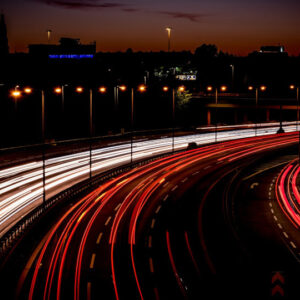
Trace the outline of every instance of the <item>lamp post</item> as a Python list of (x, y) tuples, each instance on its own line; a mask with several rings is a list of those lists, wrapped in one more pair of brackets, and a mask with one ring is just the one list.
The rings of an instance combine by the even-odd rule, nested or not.
[(263, 92), (266, 91), (267, 87), (263, 85), (262, 85), (259, 87), (248, 86), (248, 90), (251, 91), (255, 90), (255, 116), (256, 114), (255, 119), (256, 119), (255, 122), (256, 123), (255, 126), (255, 136), (257, 136), (258, 117), (258, 102), (259, 94), (259, 90)]
[(121, 92), (125, 92), (127, 88), (125, 85), (116, 85), (118, 86), (114, 87), (114, 102), (115, 114), (117, 121), (116, 123), (118, 123), (118, 130), (119, 128), (119, 124), (120, 126), (119, 119), (119, 89)]
[(166, 29), (168, 36), (168, 52), (170, 52), (171, 44), (171, 32), (172, 28), (171, 27), (167, 27)]
[[(295, 85), (290, 85), (290, 90), (295, 90), (296, 88), (296, 93), (297, 109), (297, 116), (296, 131), (298, 131), (299, 115), (299, 86), (296, 87)], [(300, 163), (300, 130), (299, 132), (299, 144), (298, 149), (299, 165)]]
[(231, 73), (232, 77), (231, 75), (232, 79), (231, 77), (232, 83), (232, 90), (234, 87), (234, 73), (235, 69), (233, 64), (230, 65), (231, 71)]
[[(45, 95), (44, 90), (41, 90), (41, 127), (42, 147), (42, 184), (43, 194), (42, 192), (43, 198), (43, 205), (47, 204), (46, 203), (46, 182), (45, 167), (46, 169), (45, 160)], [(31, 87), (25, 87), (23, 90), (24, 93), (28, 95), (32, 94), (33, 90)], [(17, 90), (16, 90), (11, 93), (16, 97), (21, 97), (21, 91)]]
[[(133, 139), (134, 121), (134, 88), (131, 88), (131, 136), (131, 141), (130, 162), (132, 165), (133, 161)], [(147, 88), (144, 84), (142, 84), (138, 86), (137, 91), (140, 91), (138, 92), (142, 93), (146, 92)]]
[[(217, 86), (215, 89), (215, 96), (216, 112), (215, 110), (216, 114), (215, 131), (215, 142), (217, 142), (217, 135), (218, 119), (218, 110), (217, 112), (218, 106), (219, 92)], [(223, 85), (220, 87), (220, 91), (223, 92), (227, 91), (227, 86)], [(208, 86), (207, 89), (208, 92), (212, 92), (213, 91), (213, 87), (212, 86)]]

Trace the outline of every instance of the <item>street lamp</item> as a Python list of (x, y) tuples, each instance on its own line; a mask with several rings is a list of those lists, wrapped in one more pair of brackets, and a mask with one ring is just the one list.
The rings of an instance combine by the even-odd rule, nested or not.
[(231, 75), (232, 79), (231, 77), (232, 80), (232, 89), (234, 86), (234, 73), (235, 69), (233, 64), (230, 64), (231, 72), (232, 77)]
[[(215, 91), (215, 96), (216, 112), (215, 110), (216, 114), (215, 131), (215, 142), (217, 142), (217, 133), (218, 119), (217, 121), (218, 117), (217, 110), (219, 94), (218, 88), (216, 86)], [(227, 90), (227, 86), (223, 85), (220, 87), (220, 91), (222, 92), (226, 92)], [(212, 92), (214, 90), (213, 86), (207, 86), (206, 90), (209, 92)]]
[(171, 42), (171, 32), (172, 28), (171, 27), (167, 27), (166, 29), (168, 36), (168, 52), (170, 52)]
[[(133, 161), (133, 139), (134, 121), (134, 93), (135, 89), (133, 88), (131, 88), (131, 156), (130, 161), (132, 165)], [(141, 94), (142, 93), (146, 92), (147, 88), (144, 84), (142, 84), (137, 87), (137, 92), (138, 90)]]
[[(297, 122), (296, 131), (298, 131), (299, 115), (299, 86), (296, 86), (292, 84), (289, 88), (291, 89), (289, 90), (296, 90), (296, 94), (297, 108)], [(298, 151), (299, 159), (299, 165), (300, 163), (300, 130), (299, 133), (299, 147)]]
[(248, 90), (251, 91), (255, 90), (255, 101), (256, 99), (255, 105), (256, 117), (255, 132), (255, 136), (257, 136), (258, 116), (258, 104), (259, 90), (263, 92), (266, 91), (267, 87), (264, 85), (259, 86), (261, 87), (248, 86)]
[(114, 87), (114, 101), (115, 115), (116, 119), (117, 119), (115, 123), (117, 124), (117, 128), (119, 129), (120, 122), (119, 121), (119, 89), (121, 92), (125, 92), (127, 89), (128, 88), (124, 85), (118, 85)]

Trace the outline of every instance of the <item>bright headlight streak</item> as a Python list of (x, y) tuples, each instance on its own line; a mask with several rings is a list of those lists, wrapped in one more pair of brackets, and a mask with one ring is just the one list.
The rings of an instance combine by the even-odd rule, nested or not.
[[(3, 192), (18, 190), (15, 194), (4, 199), (0, 197), (0, 216), (3, 215), (2, 209), (5, 209), (6, 220), (11, 216), (12, 218), (24, 208), (36, 201), (36, 206), (40, 203), (42, 198), (41, 183), (35, 184), (33, 183), (41, 179), (41, 162), (35, 162), (0, 170), (0, 178), (4, 178), (0, 186), (4, 188), (9, 188)], [(66, 184), (72, 185), (82, 179), (83, 175), (88, 175), (89, 169), (89, 151), (83, 151), (83, 152), (52, 158), (46, 160), (46, 191), (53, 189), (51, 193), (57, 193), (66, 188)], [(130, 143), (126, 143), (93, 150), (93, 172), (97, 173), (130, 161)], [(134, 151), (133, 160), (149, 157), (155, 154), (165, 153), (170, 151), (172, 143), (172, 137), (167, 137), (154, 140), (140, 139), (134, 142)], [(195, 142), (200, 145), (206, 144), (214, 141), (214, 132), (199, 134), (180, 137), (175, 137), (175, 150), (186, 148), (189, 142)], [(249, 129), (235, 130), (228, 132), (218, 132), (218, 140), (222, 141), (254, 136), (255, 132), (254, 127)], [(257, 135), (263, 135), (276, 133), (278, 128), (270, 128), (258, 128)], [(295, 131), (296, 125), (285, 126), (285, 132), (290, 132)], [(5, 180), (5, 178), (19, 174), (22, 173), (21, 177)], [(273, 124), (278, 126), (278, 122)], [(1, 220), (1, 224), (6, 221)], [(283, 124), (292, 124), (292, 122)], [(234, 126), (225, 126), (229, 128)], [(28, 189), (30, 191), (27, 196)], [(10, 202), (14, 203), (10, 206)], [(19, 190), (24, 187), (22, 191)]]

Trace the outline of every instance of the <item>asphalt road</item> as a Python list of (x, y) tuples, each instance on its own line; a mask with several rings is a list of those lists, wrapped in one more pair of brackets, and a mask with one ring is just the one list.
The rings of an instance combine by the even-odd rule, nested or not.
[[(281, 155), (298, 141), (298, 134), (290, 134), (264, 136), (220, 143), (174, 155), (133, 170), (109, 181), (84, 198), (80, 199), (62, 211), (46, 225), (33, 228), (36, 239), (31, 238), (31, 243), (25, 238), (11, 255), (1, 270), (3, 291), (10, 292), (10, 298), (27, 299), (216, 299), (228, 297), (232, 299), (261, 299), (269, 297), (272, 286), (270, 282), (274, 272), (276, 284), (287, 271), (279, 267), (287, 264), (297, 265), (297, 261), (286, 246), (272, 219), (268, 184), (273, 182), (275, 196), (274, 176), (278, 176), (278, 170), (274, 166), (279, 167), (294, 157), (286, 158), (282, 161), (269, 161), (270, 167), (252, 171), (267, 157)], [(273, 208), (292, 227), (279, 203), (274, 201)], [(290, 284), (289, 294), (294, 286)], [(269, 253), (271, 258), (264, 257)]]

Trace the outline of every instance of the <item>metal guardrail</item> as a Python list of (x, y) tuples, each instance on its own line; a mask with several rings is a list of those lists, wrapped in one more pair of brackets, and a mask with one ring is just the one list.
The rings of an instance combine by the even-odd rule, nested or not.
[(0, 240), (0, 260), (2, 260), (14, 246), (36, 221), (46, 214), (55, 204), (64, 202), (73, 198), (77, 195), (82, 193), (86, 193), (90, 190), (92, 190), (95, 186), (100, 184), (115, 176), (130, 170), (131, 169), (137, 167), (142, 166), (151, 162), (170, 155), (172, 153), (166, 153), (156, 156), (152, 157), (146, 160), (139, 161), (132, 164), (128, 164), (99, 174), (91, 178), (78, 183), (71, 187), (61, 192), (47, 200), (45, 204), (42, 204), (34, 209), (12, 227), (4, 234)]

